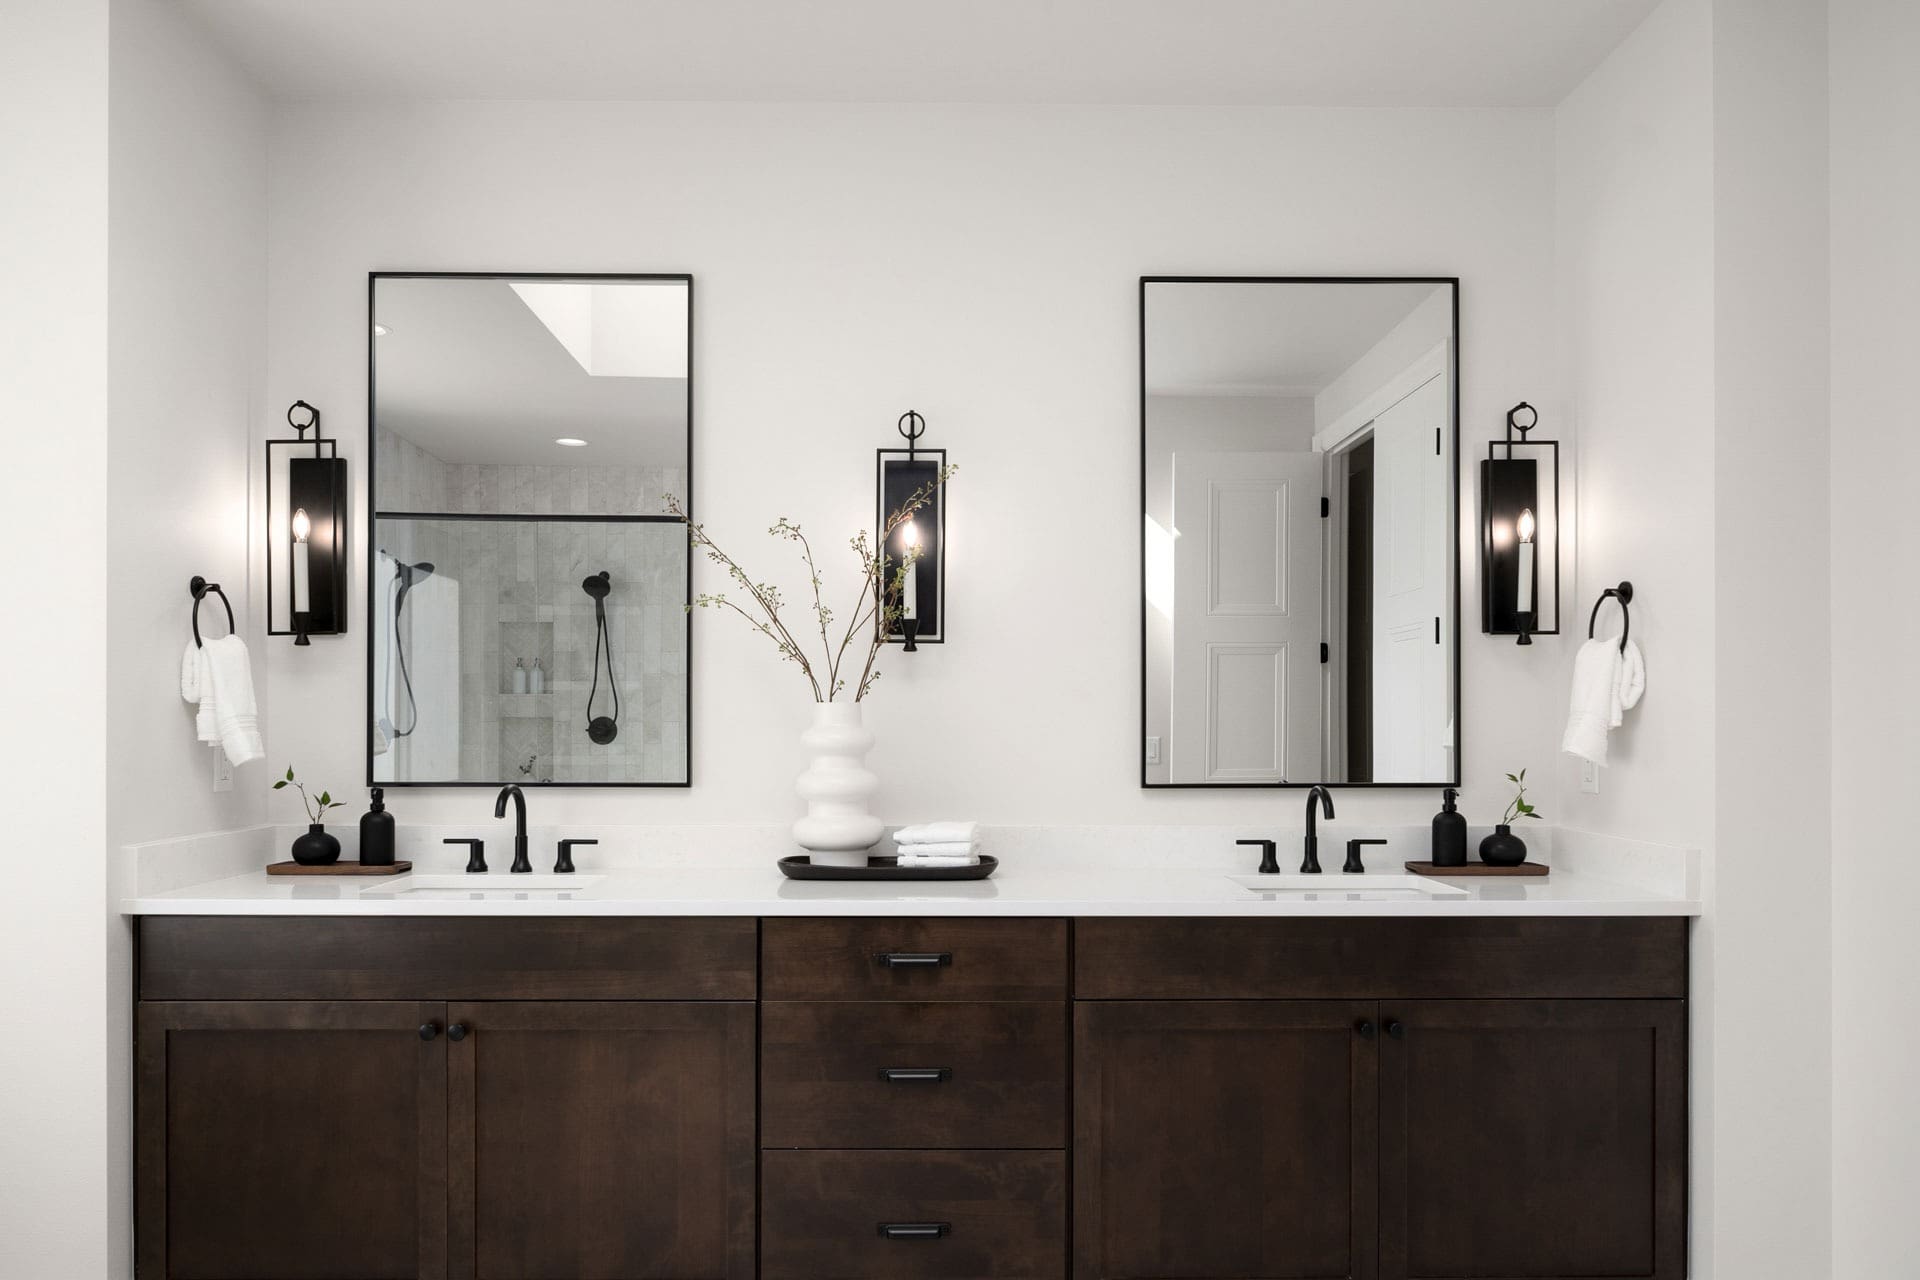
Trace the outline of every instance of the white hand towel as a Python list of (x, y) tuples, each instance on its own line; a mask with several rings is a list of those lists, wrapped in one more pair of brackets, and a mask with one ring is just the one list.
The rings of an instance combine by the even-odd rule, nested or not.
[(914, 855), (939, 856), (949, 857), (977, 855), (980, 846), (975, 841), (951, 841), (908, 844), (896, 842), (897, 851), (901, 856)]
[(1622, 658), (1619, 641), (1617, 637), (1606, 639), (1589, 639), (1577, 650), (1572, 677), (1568, 720), (1562, 742), (1562, 751), (1603, 766), (1608, 762), (1608, 730), (1619, 722), (1616, 718), (1616, 700), (1620, 694)]
[(181, 691), (183, 700), (196, 704), (195, 728), (197, 741), (211, 745), (219, 742), (216, 702), (208, 665), (207, 650), (190, 639), (183, 654), (181, 676)]
[(978, 824), (974, 822), (943, 821), (903, 827), (895, 832), (894, 839), (901, 845), (960, 843), (972, 842), (977, 838)]
[(1643, 655), (1637, 643), (1627, 640), (1617, 668), (1617, 677), (1610, 706), (1610, 727), (1621, 727), (1624, 712), (1637, 704), (1645, 690), (1645, 671)]
[[(217, 739), (231, 763), (238, 766), (263, 757), (264, 749), (257, 723), (257, 707), (246, 646), (238, 636), (230, 635), (206, 643), (203, 649), (206, 673), (210, 683), (218, 732)], [(203, 696), (202, 711), (206, 711), (206, 701)]]

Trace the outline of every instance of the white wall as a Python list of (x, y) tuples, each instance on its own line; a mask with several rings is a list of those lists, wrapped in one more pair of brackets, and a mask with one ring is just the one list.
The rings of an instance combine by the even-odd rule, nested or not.
[(1914, 577), (1920, 556), (1911, 489), (1920, 469), (1911, 372), (1920, 337), (1920, 167), (1913, 162), (1920, 131), (1920, 80), (1913, 73), (1912, 50), (1920, 45), (1920, 9), (1906, 0), (1832, 0), (1830, 37), (1832, 222), (1831, 640), (1833, 663), (1833, 1193), (1834, 1275), (1848, 1280), (1920, 1274), (1920, 1239), (1912, 1229), (1913, 1189), (1920, 1186), (1920, 1107), (1914, 1100), (1911, 1064), (1920, 1059), (1920, 1020), (1912, 1016), (1915, 974), (1920, 974), (1920, 933), (1913, 928), (1911, 904), (1920, 900), (1920, 871), (1901, 804), (1920, 775), (1920, 746), (1911, 727), (1920, 692), (1910, 656), (1920, 623)]
[(1573, 827), (1702, 847), (1708, 911), (1693, 935), (1693, 1274), (1747, 1279), (1828, 1275), (1829, 1066), (1828, 779), (1826, 223), (1824, 6), (1816, 0), (1667, 0), (1558, 111), (1558, 256), (1566, 383), (1578, 436), (1578, 624), (1601, 588), (1625, 577), (1634, 581), (1633, 630), (1648, 654), (1648, 696), (1614, 741), (1600, 796), (1580, 794), (1575, 763), (1562, 761), (1558, 802)]
[(6, 432), (6, 464), (0, 467), (0, 548), (9, 598), (8, 625), (0, 629), (0, 669), (8, 673), (3, 763), (10, 801), (0, 853), (6, 888), (0, 895), (0, 1136), (0, 1276), (92, 1278), (105, 1274), (110, 1247), (102, 1208), (108, 1196), (106, 965), (108, 961), (103, 777), (106, 760), (107, 391), (108, 81), (106, 0), (12, 0), (0, 10), (0, 248), (0, 420)]
[[(323, 407), (363, 482), (365, 272), (370, 269), (691, 270), (697, 281), (695, 495), (708, 526), (754, 567), (788, 559), (759, 532), (781, 513), (802, 521), (829, 548), (871, 519), (871, 459), (903, 409), (918, 408), (961, 469), (952, 489), (951, 643), (889, 662), (871, 707), (883, 815), (898, 821), (940, 812), (1001, 822), (1247, 822), (1250, 831), (1297, 824), (1298, 797), (1139, 790), (1137, 277), (1146, 272), (1462, 275), (1466, 438), (1490, 435), (1508, 404), (1541, 394), (1551, 375), (1551, 130), (1545, 113), (1270, 110), (470, 103), (357, 110), (290, 108), (275, 127), (271, 238), (270, 403), (303, 397)], [(695, 619), (693, 789), (536, 796), (535, 814), (641, 822), (785, 821), (793, 817), (803, 688), (756, 637), (706, 614)], [(361, 780), (364, 617), (346, 638), (272, 651), (270, 752), (340, 792)], [(1550, 719), (1512, 649), (1468, 629), (1465, 658), (1469, 810), (1491, 813), (1500, 773), (1548, 759)], [(402, 819), (483, 818), (485, 801), (470, 792), (394, 796)], [(1438, 797), (1417, 791), (1352, 798), (1354, 818), (1431, 816)]]
[(1828, 457), (1826, 17), (1824, 0), (1714, 0), (1715, 369), (1715, 848), (1708, 879), (1712, 962), (1713, 1254), (1717, 1276), (1820, 1277), (1831, 1264), (1830, 1214), (1821, 1194), (1830, 1184), (1831, 1112), (1830, 750), (1827, 461)]
[[(267, 112), (258, 91), (166, 0), (112, 0), (110, 32), (108, 309), (107, 646), (106, 845), (248, 826), (266, 818), (265, 761), (239, 767), (231, 792), (213, 792), (211, 751), (194, 742), (191, 708), (179, 696), (179, 668), (193, 609), (186, 583), (195, 573), (222, 584), (251, 649), (265, 717), (264, 613), (250, 588), (249, 470), (257, 467), (252, 431), (263, 415)], [(115, 1267), (126, 1266), (131, 1235), (131, 929), (116, 915), (107, 931), (109, 1231)], [(208, 635), (224, 634), (226, 623), (218, 599), (209, 598), (200, 611)], [(117, 901), (122, 887), (110, 877), (109, 900)]]

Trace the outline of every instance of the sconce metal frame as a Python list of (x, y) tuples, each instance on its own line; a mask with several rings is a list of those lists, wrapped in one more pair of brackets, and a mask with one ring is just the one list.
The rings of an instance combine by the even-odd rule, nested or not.
[[(941, 485), (913, 518), (921, 537), (921, 553), (915, 565), (916, 619), (898, 621), (888, 633), (888, 643), (901, 643), (905, 652), (914, 652), (920, 644), (943, 644), (946, 638), (945, 591), (946, 506), (945, 487)], [(876, 531), (883, 530), (889, 517), (916, 490), (937, 478), (947, 465), (947, 450), (919, 448), (917, 443), (927, 428), (924, 416), (910, 409), (897, 420), (896, 428), (907, 441), (906, 449), (884, 448), (877, 450), (876, 493)], [(878, 549), (895, 563), (905, 556), (899, 531)]]
[[(1481, 462), (1481, 575), (1482, 629), (1485, 634), (1518, 636), (1517, 644), (1530, 644), (1532, 635), (1559, 635), (1561, 610), (1559, 533), (1561, 524), (1559, 442), (1551, 439), (1530, 439), (1528, 433), (1538, 425), (1538, 411), (1524, 400), (1507, 412), (1504, 438), (1489, 442), (1487, 458)], [(1523, 614), (1518, 605), (1518, 542), (1515, 525), (1522, 510), (1531, 510), (1535, 517), (1533, 610)], [(1551, 613), (1541, 607), (1550, 603)]]
[[(305, 644), (309, 635), (343, 635), (347, 630), (348, 478), (346, 460), (338, 456), (337, 441), (322, 436), (320, 411), (302, 399), (287, 409), (286, 420), (297, 436), (265, 441), (267, 630), (269, 636), (295, 636), (295, 644)], [(312, 528), (307, 541), (311, 558), (308, 612), (297, 616), (292, 608), (292, 515), (297, 510), (306, 510)], [(277, 575), (276, 561), (284, 567)], [(276, 584), (284, 576), (284, 589)]]

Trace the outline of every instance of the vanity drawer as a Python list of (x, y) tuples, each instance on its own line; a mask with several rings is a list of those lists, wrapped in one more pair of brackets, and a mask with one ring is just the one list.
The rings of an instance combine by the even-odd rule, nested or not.
[(1066, 1272), (1066, 1156), (1060, 1152), (963, 1151), (959, 1152), (782, 1151), (763, 1154), (761, 1280), (1059, 1280)]
[(1067, 993), (1068, 931), (1065, 920), (1025, 919), (1020, 920), (852, 918), (848, 919), (769, 919), (764, 922), (762, 941), (763, 998), (771, 1000), (1031, 1000), (1064, 999)]
[(1291, 918), (1270, 919), (1097, 918), (1078, 921), (1074, 936), (1076, 996), (1081, 999), (1320, 999), (1685, 998), (1688, 978), (1687, 920), (1676, 917), (1515, 918)]
[(768, 1148), (1053, 1148), (1067, 1145), (1068, 1008), (1064, 1002), (783, 1002), (761, 1005), (761, 1144)]
[(514, 1000), (753, 1000), (756, 993), (756, 921), (751, 918), (366, 918), (153, 916), (141, 920), (139, 940), (139, 995), (146, 1000)]

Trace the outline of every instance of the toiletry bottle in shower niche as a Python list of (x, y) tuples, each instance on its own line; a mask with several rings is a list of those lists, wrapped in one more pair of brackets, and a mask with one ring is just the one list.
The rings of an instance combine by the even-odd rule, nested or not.
[(528, 691), (529, 677), (523, 660), (517, 659), (511, 677), (511, 692), (515, 694), (524, 694)]
[(535, 658), (528, 677), (528, 691), (535, 694), (545, 693), (546, 689), (546, 677), (541, 658)]

